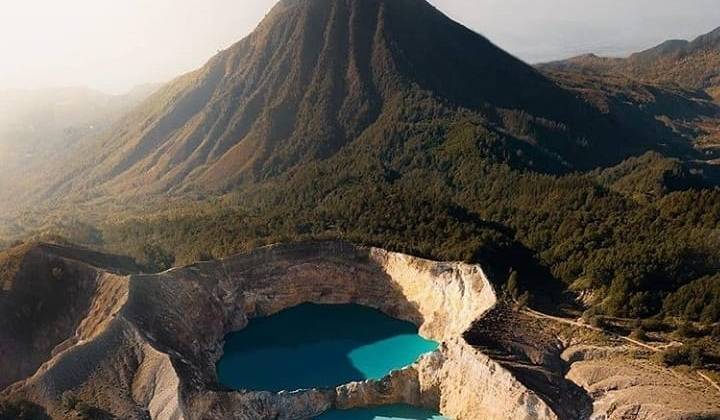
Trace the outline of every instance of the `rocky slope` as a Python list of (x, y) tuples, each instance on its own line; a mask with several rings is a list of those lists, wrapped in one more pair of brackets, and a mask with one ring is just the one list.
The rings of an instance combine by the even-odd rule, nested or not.
[[(155, 275), (133, 275), (121, 278), (97, 275), (98, 286), (89, 306), (72, 305), (86, 315), (66, 344), (61, 344), (35, 374), (7, 388), (5, 394), (28, 399), (46, 408), (52, 416), (62, 416), (61, 399), (70, 392), (95, 409), (126, 418), (239, 418), (244, 419), (312, 417), (332, 407), (347, 407), (385, 402), (406, 402), (439, 408), (457, 418), (470, 418), (477, 413), (486, 413), (491, 418), (503, 418), (507, 412), (534, 419), (536, 412), (555, 418), (541, 400), (504, 371), (496, 374), (497, 364), (473, 350), (459, 337), (477, 318), (495, 304), (495, 295), (479, 267), (453, 263), (437, 263), (375, 249), (359, 248), (343, 243), (332, 242), (269, 247), (218, 262), (204, 263)], [(266, 316), (304, 302), (323, 303), (356, 303), (380, 309), (389, 315), (417, 323), (423, 335), (443, 342), (443, 350), (398, 374), (403, 380), (386, 379), (395, 386), (366, 383), (347, 385), (334, 390), (309, 390), (286, 393), (234, 392), (218, 386), (214, 365), (221, 355), (223, 337), (231, 331), (243, 328), (254, 317)], [(463, 372), (474, 372), (484, 385), (463, 391)], [(505, 394), (526, 402), (507, 404), (499, 412), (495, 402)]]
[(658, 419), (671, 420), (691, 419), (695, 420), (720, 418), (720, 393), (695, 373), (676, 369), (671, 370), (650, 361), (647, 348), (633, 346), (615, 336), (606, 335), (592, 329), (569, 326), (552, 319), (539, 319), (531, 313), (514, 311), (499, 304), (489, 312), (466, 333), (466, 339), (513, 374), (522, 384), (536, 391), (561, 418), (571, 419), (644, 420)]
[(106, 270), (97, 269), (91, 262), (106, 259), (99, 254), (49, 245), (23, 246), (3, 253), (0, 257), (2, 280), (0, 290), (0, 373), (0, 388), (34, 373), (43, 362), (80, 340), (87, 339), (95, 335), (107, 320), (96, 315), (116, 312), (118, 303), (127, 292), (122, 279), (116, 272), (126, 272), (134, 267), (128, 260), (119, 257), (115, 259), (116, 265), (108, 265)]
[(704, 419), (720, 418), (720, 393), (696, 375), (682, 375), (643, 360), (633, 359), (632, 354), (636, 349), (619, 347), (611, 349), (599, 347), (577, 345), (568, 347), (562, 354), (563, 359), (572, 362), (566, 377), (581, 386), (593, 397), (593, 413), (597, 416), (604, 416), (609, 419), (622, 419), (629, 418), (653, 420)]
[[(0, 379), (5, 384), (21, 379), (3, 390), (2, 396), (30, 401), (46, 409), (53, 418), (62, 418), (80, 410), (127, 419), (308, 419), (331, 408), (348, 408), (401, 402), (434, 408), (455, 419), (557, 419), (586, 418), (592, 411), (574, 412), (553, 397), (552, 383), (534, 381), (478, 341), (478, 336), (493, 337), (492, 332), (483, 333), (482, 323), (502, 326), (504, 319), (487, 318), (498, 309), (494, 290), (480, 267), (466, 264), (434, 262), (378, 249), (358, 247), (342, 242), (314, 242), (271, 246), (219, 261), (206, 262), (153, 275), (122, 275), (123, 260), (79, 250), (44, 245), (23, 251), (41, 270), (57, 266), (57, 261), (92, 272), (92, 286), (86, 298), (63, 300), (62, 313), (78, 314), (58, 328), (55, 340), (43, 346), (24, 341), (16, 355), (32, 354), (36, 364), (21, 371), (0, 370)], [(440, 349), (406, 368), (393, 372), (382, 380), (352, 383), (332, 389), (317, 389), (275, 393), (228, 390), (218, 384), (214, 365), (221, 356), (223, 337), (229, 332), (244, 328), (249, 321), (305, 302), (320, 303), (356, 303), (376, 308), (392, 316), (418, 324), (422, 335), (442, 342)], [(597, 393), (599, 381), (575, 365), (567, 377), (593, 393), (574, 387), (584, 402), (598, 396), (596, 413), (606, 410), (605, 394)], [(5, 309), (21, 285), (15, 280), (0, 296), (0, 308)], [(44, 280), (27, 274), (28, 267), (20, 267), (10, 278), (23, 278), (29, 287)], [(22, 311), (12, 324), (17, 327), (33, 322), (32, 312)], [(58, 280), (64, 284), (89, 277), (79, 270), (76, 275)], [(547, 371), (563, 377), (563, 364), (544, 366)], [(40, 300), (56, 292), (39, 288)], [(689, 411), (675, 410), (677, 419)]]

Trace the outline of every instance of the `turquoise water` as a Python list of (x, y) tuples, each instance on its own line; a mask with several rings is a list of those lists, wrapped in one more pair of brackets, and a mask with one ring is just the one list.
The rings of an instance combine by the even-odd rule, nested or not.
[[(216, 367), (220, 383), (234, 389), (263, 390), (273, 391), (331, 387), (354, 381), (369, 379), (380, 379), (392, 370), (412, 364), (420, 355), (435, 350), (438, 344), (418, 336), (416, 327), (410, 323), (391, 318), (376, 310), (356, 305), (322, 305), (304, 304), (269, 317), (252, 320), (246, 329), (227, 335), (223, 356)], [(346, 418), (373, 418), (369, 417), (341, 417)]]
[(408, 406), (398, 405), (386, 406), (373, 408), (349, 410), (345, 411), (341, 410), (336, 410), (318, 417), (317, 420), (447, 420), (446, 418), (428, 410)]

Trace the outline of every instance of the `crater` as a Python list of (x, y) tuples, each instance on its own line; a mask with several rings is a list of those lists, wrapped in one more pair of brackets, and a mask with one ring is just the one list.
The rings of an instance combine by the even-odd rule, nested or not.
[[(95, 302), (78, 329), (77, 340), (63, 348), (31, 377), (2, 391), (45, 407), (49, 414), (63, 417), (62, 395), (93, 389), (93, 394), (81, 394), (87, 403), (127, 419), (182, 420), (230, 419), (243, 420), (278, 420), (327, 418), (372, 419), (432, 419), (436, 412), (453, 419), (558, 419), (539, 396), (520, 383), (512, 373), (463, 339), (467, 331), (497, 303), (495, 292), (480, 266), (456, 262), (436, 262), (380, 249), (330, 241), (272, 245), (217, 261), (209, 261), (156, 274), (112, 275), (100, 271)], [(114, 302), (112, 312), (98, 310), (109, 306), (103, 302)]]
[(227, 335), (223, 356), (217, 366), (219, 382), (233, 389), (244, 390), (289, 391), (316, 388), (331, 388), (355, 381), (380, 380), (394, 370), (411, 365), (422, 355), (438, 349), (438, 343), (421, 337), (416, 326), (409, 322), (392, 318), (377, 310), (355, 304), (335, 305), (304, 304), (268, 317), (252, 320), (246, 329)]

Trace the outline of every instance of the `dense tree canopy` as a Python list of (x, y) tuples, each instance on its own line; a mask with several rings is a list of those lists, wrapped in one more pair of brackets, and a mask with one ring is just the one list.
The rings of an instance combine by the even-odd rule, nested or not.
[[(510, 268), (520, 272), (521, 290), (554, 290), (571, 286), (574, 291), (594, 291), (599, 298), (593, 303), (598, 311), (614, 316), (645, 317), (660, 313), (709, 322), (719, 320), (717, 311), (697, 309), (698, 302), (710, 304), (717, 301), (718, 276), (711, 277), (720, 265), (720, 191), (715, 188), (694, 188), (690, 179), (678, 192), (662, 181), (668, 178), (666, 170), (653, 171), (655, 178), (645, 180), (653, 191), (639, 196), (637, 187), (629, 191), (597, 173), (553, 176), (513, 169), (511, 165), (472, 159), (463, 149), (485, 147), (487, 138), (476, 134), (462, 122), (451, 122), (446, 126), (440, 121), (436, 132), (447, 139), (434, 145), (422, 144), (429, 138), (403, 139), (404, 150), (359, 149), (347, 155), (307, 169), (279, 183), (228, 196), (224, 200), (150, 217), (134, 218), (119, 224), (108, 224), (103, 227), (104, 242), (115, 251), (130, 252), (146, 260), (156, 258), (142, 253), (144, 249), (161, 249), (180, 263), (223, 256), (266, 243), (305, 238), (339, 238), (434, 258), (478, 261), (491, 266), (497, 280), (504, 281)], [(638, 170), (647, 171), (648, 164), (667, 169), (677, 178), (675, 162), (652, 154)]]
[(706, 321), (718, 321), (718, 311), (699, 309), (698, 302), (712, 305), (717, 299), (717, 271), (720, 266), (720, 190), (708, 184), (682, 162), (653, 152), (611, 168), (580, 174), (545, 174), (528, 169), (554, 161), (526, 144), (549, 123), (514, 112), (452, 110), (444, 103), (420, 92), (385, 111), (376, 124), (332, 157), (306, 162), (288, 173), (235, 188), (221, 198), (187, 200), (187, 195), (160, 209), (116, 212), (93, 207), (93, 212), (108, 216), (86, 221), (60, 217), (51, 230), (78, 242), (134, 256), (150, 270), (162, 270), (171, 265), (222, 257), (260, 245), (282, 241), (313, 238), (338, 238), (433, 258), (483, 262), (498, 283), (506, 280), (511, 270), (517, 271), (518, 295), (528, 290), (535, 295), (549, 295), (568, 289), (595, 297), (589, 304), (598, 312), (616, 316), (641, 317), (664, 314)]

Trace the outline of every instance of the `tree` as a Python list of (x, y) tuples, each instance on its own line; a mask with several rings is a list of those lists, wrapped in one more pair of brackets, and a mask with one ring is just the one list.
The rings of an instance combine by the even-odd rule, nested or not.
[(146, 244), (143, 248), (143, 259), (147, 268), (153, 271), (164, 271), (169, 269), (172, 267), (175, 260), (173, 256), (168, 253), (160, 246), (153, 244)]
[(648, 337), (644, 329), (643, 328), (638, 326), (633, 330), (629, 336), (629, 338), (640, 341), (648, 341)]
[(703, 363), (703, 355), (701, 349), (696, 346), (686, 344), (678, 347), (670, 347), (660, 352), (656, 353), (653, 357), (654, 360), (668, 367), (683, 365), (687, 365), (696, 369), (702, 367)]
[(526, 290), (523, 294), (518, 297), (515, 307), (517, 310), (527, 307), (532, 301), (532, 295), (527, 291)]
[(62, 394), (61, 400), (61, 404), (65, 411), (68, 412), (74, 410), (80, 401), (78, 397), (71, 391), (67, 391)]
[(605, 327), (605, 323), (603, 317), (599, 315), (593, 315), (589, 317), (588, 322), (591, 326), (597, 328), (601, 328), (601, 329)]
[(720, 340), (720, 324), (718, 324), (714, 326), (711, 331), (711, 337)]
[(682, 322), (677, 328), (674, 333), (674, 335), (678, 338), (689, 338), (694, 336), (695, 335), (695, 331), (692, 326), (688, 323), (686, 322)]
[(0, 420), (50, 420), (50, 417), (48, 416), (43, 408), (31, 402), (24, 400), (19, 400), (17, 401), (0, 401)]
[(518, 275), (517, 271), (513, 270), (510, 274), (507, 281), (506, 286), (506, 292), (509, 297), (514, 300), (517, 300), (519, 295), (519, 288)]

